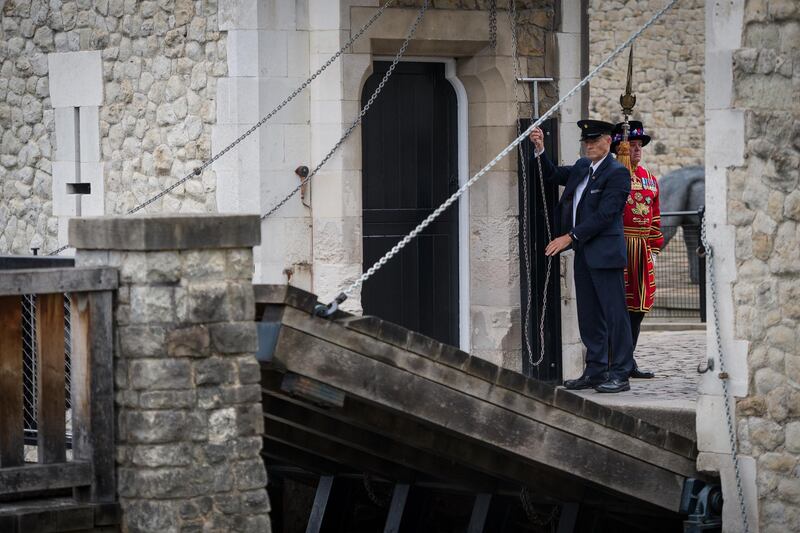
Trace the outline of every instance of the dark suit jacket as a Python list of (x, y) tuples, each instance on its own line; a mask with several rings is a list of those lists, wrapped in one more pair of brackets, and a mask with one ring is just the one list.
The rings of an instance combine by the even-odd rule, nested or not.
[[(630, 190), (630, 172), (609, 153), (587, 184), (578, 207), (575, 226), (572, 225), (572, 206), (577, 186), (587, 175), (592, 162), (586, 158), (580, 158), (573, 166), (555, 166), (543, 152), (541, 159), (543, 176), (546, 181), (566, 186), (557, 206), (556, 221), (559, 235), (563, 235), (571, 229), (577, 238), (577, 246), (582, 248), (589, 268), (624, 268), (627, 263), (627, 254), (623, 230), (623, 213)], [(533, 160), (530, 166), (538, 171), (538, 164)]]

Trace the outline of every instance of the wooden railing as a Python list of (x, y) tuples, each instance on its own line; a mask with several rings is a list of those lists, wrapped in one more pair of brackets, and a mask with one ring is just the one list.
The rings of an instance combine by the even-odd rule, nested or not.
[[(112, 295), (118, 284), (118, 271), (108, 268), (54, 268), (0, 271), (0, 499), (12, 495), (17, 499), (25, 495), (58, 489), (72, 489), (76, 500), (94, 502), (113, 501), (115, 494), (114, 467), (114, 441)], [(36, 294), (35, 316), (37, 456), (37, 463), (26, 462), (23, 415), (23, 362), (22, 297)], [(66, 399), (65, 395), (65, 293), (70, 297), (71, 381), (71, 461), (67, 455)]]

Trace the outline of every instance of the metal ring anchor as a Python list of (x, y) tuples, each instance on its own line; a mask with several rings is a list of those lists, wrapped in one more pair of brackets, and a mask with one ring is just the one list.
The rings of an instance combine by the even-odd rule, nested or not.
[(314, 309), (313, 315), (325, 318), (328, 318), (334, 315), (338, 310), (339, 305), (347, 299), (347, 295), (342, 291), (331, 303), (327, 304), (317, 303)]
[(703, 374), (709, 371), (714, 369), (715, 364), (713, 358), (708, 358), (706, 364), (705, 368), (702, 368), (702, 363), (698, 363), (697, 370), (698, 374)]

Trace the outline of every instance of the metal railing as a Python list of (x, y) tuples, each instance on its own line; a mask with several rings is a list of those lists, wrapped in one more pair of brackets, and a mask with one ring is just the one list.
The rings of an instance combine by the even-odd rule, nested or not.
[(699, 211), (661, 212), (661, 228), (665, 238), (664, 245), (660, 254), (656, 260), (656, 290), (655, 303), (649, 314), (652, 318), (682, 319), (691, 319), (706, 322), (705, 287), (705, 259), (702, 252), (700, 233), (704, 211), (701, 207)]

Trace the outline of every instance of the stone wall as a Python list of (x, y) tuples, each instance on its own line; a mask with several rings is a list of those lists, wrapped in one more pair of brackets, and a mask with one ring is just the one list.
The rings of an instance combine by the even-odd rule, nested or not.
[(772, 0), (768, 3), (753, 1), (746, 2), (741, 48), (733, 54), (733, 99), (735, 107), (744, 112), (745, 163), (728, 170), (728, 222), (735, 227), (737, 277), (733, 285), (736, 336), (749, 342), (748, 365), (750, 384), (747, 397), (738, 401), (737, 414), (741, 452), (756, 459), (759, 518), (762, 532), (787, 531), (800, 524), (800, 247), (800, 190), (800, 98), (800, 5), (794, 0)]
[[(643, 163), (658, 176), (684, 166), (703, 165), (705, 145), (704, 122), (704, 2), (700, 0), (686, 0), (679, 2), (635, 41), (633, 88), (637, 101), (632, 118), (643, 122), (653, 140), (644, 151)], [(646, 21), (665, 3), (661, 0), (644, 2), (637, 0), (606, 1), (602, 0), (589, 0), (589, 67), (597, 65), (617, 46)], [(590, 117), (616, 122), (623, 120), (618, 98), (625, 90), (628, 56), (627, 52), (618, 57), (591, 82), (589, 110)]]
[[(210, 156), (210, 128), (215, 119), (216, 80), (227, 73), (225, 37), (217, 29), (217, 2), (184, 0), (133, 1), (129, 0), (67, 1), (5, 0), (0, 17), (0, 181), (0, 252), (27, 253), (32, 245), (49, 251), (57, 247), (58, 220), (52, 215), (52, 157), (56, 148), (55, 127), (48, 83), (48, 53), (102, 50), (105, 99), (100, 111), (101, 158), (104, 163), (106, 213), (123, 213), (183, 176)], [(153, 204), (150, 210), (166, 212), (215, 210), (215, 175), (207, 169), (200, 178), (192, 179)]]
[(252, 276), (252, 246), (259, 243), (259, 221), (257, 216), (182, 217), (83, 218), (70, 220), (70, 243), (77, 248), (76, 266), (113, 266), (119, 269), (120, 285), (114, 302), (117, 490), (123, 513), (123, 531), (183, 532), (220, 531), (270, 532), (265, 467), (260, 455), (264, 422), (261, 402), (260, 367), (254, 356), (257, 344)]

